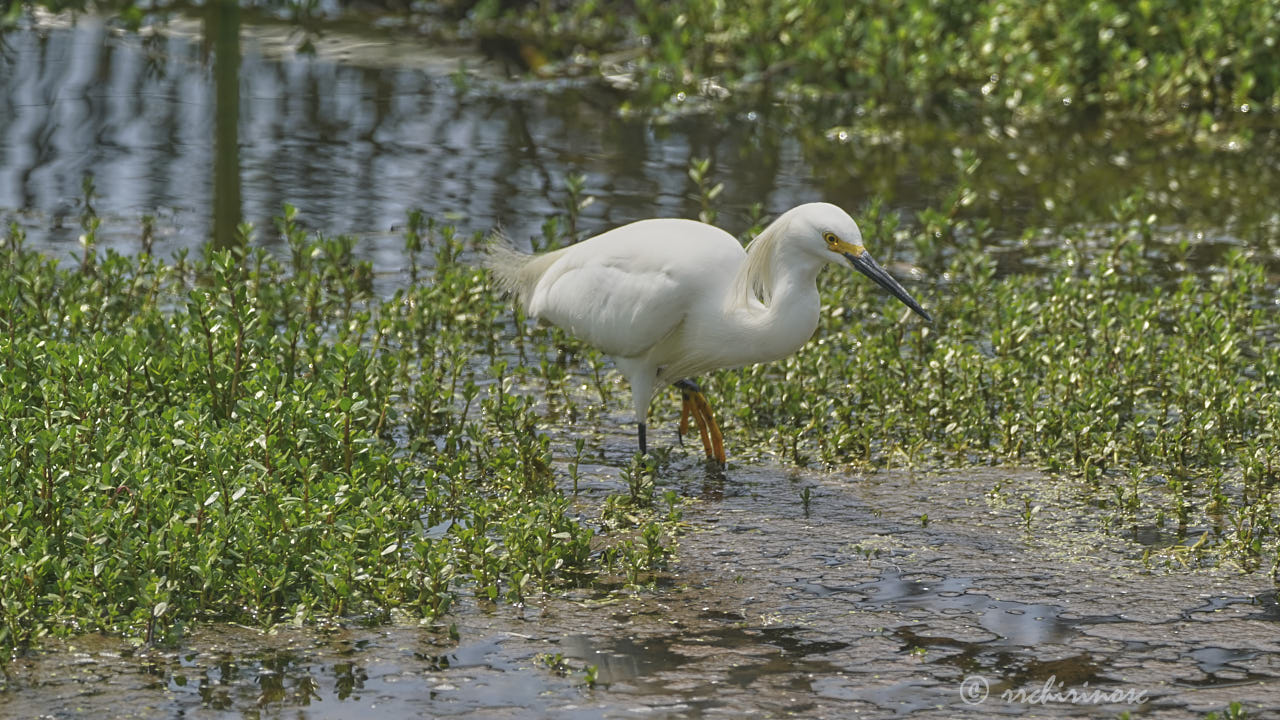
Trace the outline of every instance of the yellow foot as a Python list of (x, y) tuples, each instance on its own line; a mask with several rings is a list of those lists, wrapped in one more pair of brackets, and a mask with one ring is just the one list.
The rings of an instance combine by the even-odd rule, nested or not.
[(726, 461), (722, 434), (715, 420), (710, 406), (704, 394), (699, 391), (682, 388), (683, 401), (680, 425), (680, 433), (682, 437), (688, 430), (688, 421), (691, 416), (699, 430), (707, 456), (723, 465)]

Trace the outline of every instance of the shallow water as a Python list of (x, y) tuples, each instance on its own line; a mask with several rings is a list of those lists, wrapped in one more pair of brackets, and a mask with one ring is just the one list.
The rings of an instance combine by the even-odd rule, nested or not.
[[(16, 659), (0, 678), (0, 717), (479, 717), (712, 717), (725, 715), (871, 717), (1026, 714), (1031, 703), (1000, 698), (1060, 681), (1056, 689), (1131, 691), (1145, 702), (1108, 704), (1034, 703), (1039, 715), (1187, 717), (1241, 701), (1260, 717), (1280, 711), (1277, 596), (1271, 581), (1226, 570), (1150, 571), (1140, 562), (1144, 549), (1188, 541), (1164, 527), (1137, 526), (1108, 537), (1095, 533), (1091, 506), (1058, 502), (1027, 533), (1018, 508), (991, 504), (986, 493), (995, 484), (1048, 494), (1049, 480), (1031, 471), (985, 469), (926, 474), (823, 475), (763, 462), (710, 474), (691, 461), (692, 449), (663, 474), (662, 482), (696, 499), (676, 561), (653, 591), (578, 590), (539, 599), (522, 608), (463, 602), (446, 619), (458, 632), (406, 625), (318, 630), (197, 627), (174, 649), (135, 647), (116, 638), (80, 637)], [(564, 176), (581, 171), (596, 202), (583, 211), (582, 233), (650, 215), (695, 215), (699, 207), (686, 172), (690, 157), (715, 157), (726, 226), (741, 230), (751, 202), (773, 212), (819, 197), (857, 208), (876, 193), (905, 216), (940, 200), (955, 179), (954, 148), (974, 147), (984, 161), (973, 212), (997, 226), (1008, 263), (1032, 263), (1055, 238), (1016, 241), (1031, 223), (1105, 223), (1107, 203), (1138, 190), (1163, 206), (1162, 240), (1191, 236), (1203, 247), (1272, 250), (1280, 222), (1265, 188), (1276, 186), (1278, 157), (1261, 130), (1249, 152), (1213, 136), (1182, 147), (1131, 129), (968, 135), (942, 127), (897, 131), (868, 127), (830, 136), (816, 121), (808, 134), (785, 130), (771, 107), (743, 114), (675, 116), (660, 124), (619, 115), (617, 95), (588, 81), (512, 81), (467, 48), (422, 48), (369, 30), (330, 32), (314, 58), (298, 57), (288, 29), (261, 23), (243, 29), (237, 181), (243, 212), (270, 246), (270, 219), (285, 201), (298, 205), (307, 226), (359, 236), (361, 252), (402, 283), (399, 227), (410, 207), (477, 231), (502, 222), (514, 237), (528, 239), (564, 202)], [(4, 36), (0, 54), (0, 222), (17, 221), (37, 246), (59, 254), (75, 250), (82, 177), (95, 173), (105, 246), (134, 251), (142, 214), (158, 214), (156, 252), (200, 248), (213, 225), (216, 79), (196, 22), (178, 22), (152, 40), (115, 34), (90, 17), (71, 27), (57, 21)], [(590, 447), (581, 484), (584, 494), (617, 493), (633, 439), (620, 436)], [(472, 76), (463, 90), (453, 80), (464, 66)], [(587, 665), (598, 668), (594, 688), (583, 677)]]
[[(589, 175), (588, 191), (602, 199), (584, 212), (599, 227), (650, 215), (696, 215), (698, 206), (686, 172), (690, 156), (721, 155), (729, 203), (789, 207), (816, 193), (794, 143), (777, 150), (767, 165), (758, 166), (735, 154), (751, 145), (752, 128), (726, 133), (706, 121), (681, 122), (667, 129), (617, 116), (618, 97), (596, 86), (573, 81), (508, 82), (496, 64), (466, 48), (400, 40), (373, 29), (332, 31), (314, 58), (294, 53), (298, 38), (288, 26), (248, 25), (242, 31), (242, 60), (237, 77), (239, 92), (238, 192), (243, 196), (242, 216), (261, 228), (260, 241), (270, 245), (272, 221), (286, 201), (298, 207), (305, 226), (362, 237), (362, 250), (375, 258), (392, 253), (380, 269), (398, 268), (403, 242), (394, 231), (414, 207), (471, 231), (502, 225), (516, 238), (538, 236), (544, 219), (562, 208), (566, 176), (580, 171)], [(195, 21), (176, 22), (160, 35), (144, 38), (116, 33), (91, 16), (70, 27), (52, 20), (41, 32), (8, 32), (0, 56), (0, 181), (0, 222), (18, 221), (38, 246), (74, 249), (84, 174), (95, 175), (98, 195), (93, 208), (106, 219), (104, 245), (135, 252), (141, 215), (154, 214), (161, 232), (155, 248), (164, 254), (181, 247), (198, 248), (210, 234), (217, 183), (214, 164), (217, 115), (216, 68)], [(453, 78), (465, 66), (477, 91), (458, 90)]]
[(305, 37), (293, 26), (246, 14), (239, 32), (239, 66), (217, 62), (231, 51), (203, 38), (207, 20), (180, 14), (158, 29), (126, 34), (91, 16), (40, 16), (0, 36), (0, 223), (18, 222), (35, 245), (58, 254), (78, 251), (84, 176), (96, 177), (95, 211), (104, 218), (99, 245), (135, 252), (143, 214), (156, 216), (156, 253), (202, 248), (218, 221), (226, 232), (241, 217), (257, 226), (256, 243), (277, 244), (272, 222), (285, 202), (298, 206), (303, 226), (359, 237), (358, 249), (381, 271), (397, 272), (403, 263), (399, 230), (411, 208), (472, 233), (502, 225), (520, 244), (540, 235), (543, 221), (566, 206), (566, 177), (580, 172), (594, 201), (581, 212), (579, 236), (648, 216), (696, 216), (701, 205), (687, 171), (692, 158), (711, 157), (721, 224), (735, 233), (746, 230), (753, 203), (770, 216), (801, 202), (826, 199), (856, 212), (877, 197), (911, 225), (924, 207), (946, 208), (966, 150), (978, 160), (961, 214), (990, 223), (1004, 269), (1035, 265), (1059, 237), (1023, 237), (1027, 228), (1107, 225), (1115, 219), (1110, 208), (1128, 198), (1157, 218), (1157, 242), (1187, 241), (1213, 256), (1240, 247), (1273, 259), (1280, 244), (1280, 217), (1269, 191), (1280, 181), (1280, 133), (1266, 117), (1232, 130), (1171, 133), (1139, 125), (1095, 125), (1085, 120), (1023, 128), (908, 117), (834, 125), (832, 108), (792, 108), (738, 97), (722, 109), (649, 115), (620, 112), (625, 96), (595, 80), (568, 71), (552, 79), (507, 79), (503, 63), (465, 46), (440, 45), (388, 24), (333, 24), (316, 37), (313, 56), (297, 52)]
[[(1196, 717), (1240, 700), (1258, 718), (1280, 711), (1280, 611), (1273, 586), (1258, 577), (1211, 569), (1172, 573), (1145, 570), (1128, 540), (1071, 532), (1069, 516), (1029, 535), (1014, 509), (993, 507), (981, 498), (993, 482), (1035, 488), (1045, 480), (1031, 471), (981, 470), (926, 474), (886, 471), (864, 476), (823, 475), (766, 466), (710, 475), (696, 463), (678, 461), (668, 474), (672, 487), (702, 499), (689, 510), (677, 560), (656, 589), (642, 592), (577, 590), (541, 598), (522, 608), (462, 603), (449, 617), (457, 632), (403, 625), (309, 631), (283, 628), (268, 634), (235, 627), (198, 628), (175, 650), (132, 647), (112, 638), (84, 637), (21, 658), (9, 668), (0, 717), (87, 717), (128, 707), (127, 717), (380, 717), (716, 717), (750, 712), (765, 717), (982, 717), (1000, 714), (1068, 717), (1129, 712), (1142, 717)], [(1030, 694), (1047, 686), (1055, 692), (1141, 700), (1103, 703), (1058, 701)], [(595, 687), (585, 685), (585, 666), (597, 667)], [(918, 509), (928, 496), (929, 522), (921, 526)], [(812, 490), (808, 514), (798, 496), (804, 486)]]

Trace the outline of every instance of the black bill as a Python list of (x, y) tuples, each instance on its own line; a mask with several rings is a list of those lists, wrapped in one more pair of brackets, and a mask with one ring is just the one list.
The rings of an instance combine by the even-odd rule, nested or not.
[(932, 323), (932, 318), (909, 294), (905, 288), (876, 262), (869, 253), (864, 252), (860, 255), (855, 255), (851, 253), (844, 253), (845, 257), (851, 265), (900, 300), (912, 310), (927, 321)]

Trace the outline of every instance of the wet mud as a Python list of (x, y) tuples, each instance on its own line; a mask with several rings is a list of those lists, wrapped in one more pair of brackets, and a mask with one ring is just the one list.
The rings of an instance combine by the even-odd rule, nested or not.
[[(266, 632), (227, 626), (194, 629), (178, 649), (134, 647), (118, 639), (93, 636), (55, 642), (10, 664), (0, 696), (0, 718), (171, 717), (411, 718), (780, 717), (1114, 717), (1123, 712), (1146, 718), (1200, 717), (1238, 700), (1255, 718), (1280, 714), (1280, 606), (1270, 579), (1225, 568), (1171, 571), (1144, 567), (1140, 544), (1129, 536), (1089, 534), (1078, 512), (1044, 512), (1027, 528), (1020, 509), (991, 502), (992, 485), (1041, 493), (1046, 479), (1034, 471), (984, 469), (926, 473), (886, 471), (862, 475), (813, 474), (776, 466), (732, 467), (722, 475), (688, 462), (667, 469), (659, 481), (693, 498), (676, 560), (650, 590), (580, 589), (545, 596), (521, 608), (462, 601), (446, 620), (454, 629), (402, 625)], [(584, 493), (613, 485), (604, 467), (585, 468)]]

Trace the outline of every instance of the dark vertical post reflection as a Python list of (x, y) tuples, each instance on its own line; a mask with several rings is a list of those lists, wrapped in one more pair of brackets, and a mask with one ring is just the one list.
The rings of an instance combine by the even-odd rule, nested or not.
[(218, 249), (230, 249), (237, 245), (237, 227), (241, 220), (242, 201), (238, 138), (240, 47), (239, 43), (240, 9), (237, 0), (214, 0), (207, 9), (206, 22), (206, 41), (212, 36), (214, 49), (215, 105), (214, 151), (213, 246)]

